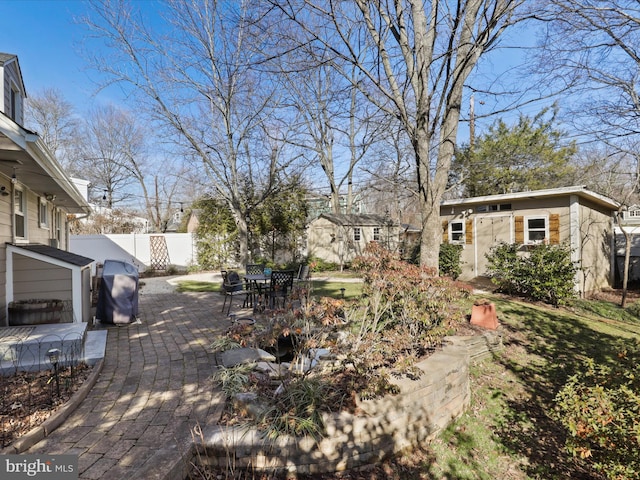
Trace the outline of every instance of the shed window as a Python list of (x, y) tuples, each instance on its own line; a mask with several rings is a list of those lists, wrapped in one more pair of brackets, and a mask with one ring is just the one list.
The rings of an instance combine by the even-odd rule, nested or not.
[(373, 240), (376, 241), (380, 241), (381, 239), (381, 228), (379, 227), (373, 227)]
[(449, 223), (449, 239), (450, 243), (464, 243), (465, 237), (465, 227), (463, 221), (453, 221)]
[(361, 231), (360, 227), (354, 227), (353, 232), (353, 238), (355, 242), (359, 242), (361, 239)]
[(549, 238), (547, 217), (527, 217), (525, 223), (525, 233), (526, 243), (532, 244), (539, 243), (543, 243)]

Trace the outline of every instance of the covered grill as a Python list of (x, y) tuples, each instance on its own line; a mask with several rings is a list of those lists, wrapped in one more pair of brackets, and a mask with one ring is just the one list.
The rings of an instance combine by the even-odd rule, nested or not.
[(138, 314), (138, 296), (139, 276), (137, 268), (133, 264), (118, 260), (105, 260), (99, 291), (96, 313), (96, 319), (106, 323), (123, 324), (130, 323), (135, 320)]

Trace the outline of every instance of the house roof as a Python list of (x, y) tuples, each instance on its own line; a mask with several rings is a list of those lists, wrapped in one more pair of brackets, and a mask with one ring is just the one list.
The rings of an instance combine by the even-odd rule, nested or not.
[(324, 218), (335, 224), (342, 226), (378, 226), (382, 225), (393, 224), (393, 222), (381, 215), (371, 214), (328, 214), (324, 213), (317, 218)]
[(67, 264), (80, 267), (86, 266), (95, 261), (93, 259), (56, 248), (41, 244), (9, 244), (17, 250), (23, 250), (30, 253), (44, 256), (58, 261)]
[[(88, 214), (90, 210), (89, 205), (57, 161), (38, 134), (23, 127), (4, 113), (0, 111), (0, 173), (10, 180), (14, 174), (17, 181), (39, 195), (56, 198), (51, 202), (70, 213), (79, 213)], [(24, 97), (26, 96), (17, 56), (12, 54), (0, 53), (0, 67), (15, 62)], [(0, 179), (0, 186), (8, 187)]]
[(446, 200), (441, 203), (442, 206), (450, 206), (471, 205), (506, 202), (515, 200), (538, 199), (576, 195), (591, 201), (606, 208), (613, 210), (617, 210), (620, 204), (616, 201), (607, 197), (592, 191), (583, 186), (572, 186), (557, 188), (540, 190), (519, 192), (458, 199)]
[[(0, 174), (4, 174), (9, 179), (15, 174), (17, 181), (41, 196), (50, 195), (55, 196), (53, 203), (71, 213), (90, 213), (90, 207), (66, 173), (48, 149), (38, 134), (30, 131), (19, 125), (0, 111)], [(4, 182), (0, 181), (0, 185)]]
[(7, 64), (15, 62), (19, 75), (20, 83), (20, 87), (23, 94), (25, 98), (27, 97), (26, 90), (25, 85), (24, 87), (23, 79), (17, 55), (13, 54), (5, 53), (0, 52), (0, 67), (4, 67)]

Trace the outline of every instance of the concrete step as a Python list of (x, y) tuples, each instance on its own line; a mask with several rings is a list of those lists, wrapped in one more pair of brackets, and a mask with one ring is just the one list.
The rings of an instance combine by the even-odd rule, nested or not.
[(52, 368), (47, 353), (54, 349), (59, 350), (59, 366), (65, 366), (84, 361), (90, 364), (94, 364), (103, 357), (106, 344), (106, 331), (95, 331), (88, 332), (86, 323), (61, 323), (14, 327), (0, 327), (0, 374), (9, 375), (19, 371), (34, 371)]

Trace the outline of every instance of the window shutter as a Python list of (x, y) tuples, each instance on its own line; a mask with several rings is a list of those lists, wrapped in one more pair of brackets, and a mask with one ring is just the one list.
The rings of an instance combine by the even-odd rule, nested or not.
[(551, 244), (556, 245), (560, 244), (560, 214), (551, 214), (549, 218), (549, 233), (550, 237), (549, 242)]
[(448, 243), (448, 222), (447, 220), (443, 220), (442, 223), (442, 243)]
[(522, 216), (516, 216), (514, 225), (515, 229), (515, 242), (519, 244), (524, 244), (524, 217)]
[(470, 218), (466, 220), (465, 229), (465, 243), (468, 244), (472, 244), (473, 242), (473, 222)]

